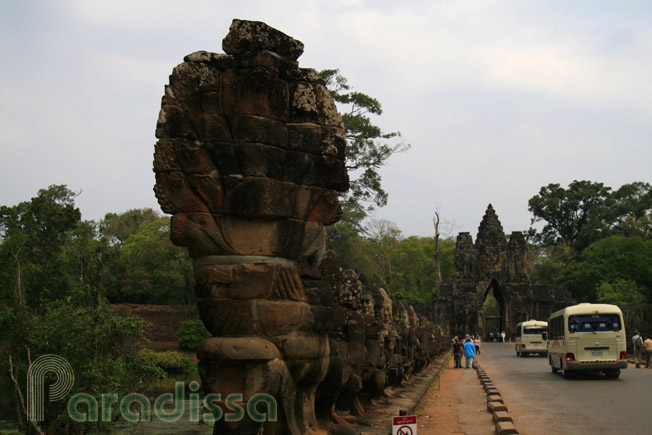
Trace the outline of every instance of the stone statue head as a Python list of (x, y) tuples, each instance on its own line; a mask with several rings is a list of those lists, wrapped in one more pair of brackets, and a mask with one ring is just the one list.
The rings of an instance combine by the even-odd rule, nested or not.
[(360, 309), (363, 314), (374, 317), (374, 301), (373, 294), (371, 288), (365, 287), (362, 292), (361, 301), (361, 305)]
[(391, 300), (383, 288), (379, 288), (374, 290), (374, 306), (375, 316), (378, 321), (385, 322), (393, 322), (392, 308), (393, 309)]
[(339, 303), (349, 308), (358, 309), (360, 304), (360, 300), (362, 293), (362, 284), (359, 280), (355, 271), (351, 269), (345, 269), (342, 273), (342, 282), (338, 298)]
[(395, 311), (394, 316), (397, 321), (401, 326), (408, 327), (409, 323), (408, 312), (405, 306), (402, 302), (398, 300), (394, 300)]

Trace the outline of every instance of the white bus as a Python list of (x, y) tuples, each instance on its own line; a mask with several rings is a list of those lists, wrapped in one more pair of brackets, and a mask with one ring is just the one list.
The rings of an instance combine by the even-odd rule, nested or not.
[(621, 310), (617, 305), (583, 303), (568, 307), (554, 313), (550, 317), (548, 323), (549, 361), (553, 374), (560, 370), (566, 379), (572, 371), (593, 371), (604, 372), (607, 378), (619, 378), (620, 370), (627, 368), (627, 360), (625, 327)]
[(516, 324), (515, 341), (515, 348), (517, 356), (523, 357), (529, 354), (535, 353), (544, 357), (548, 353), (547, 342), (543, 335), (548, 332), (548, 323), (544, 321), (530, 320)]

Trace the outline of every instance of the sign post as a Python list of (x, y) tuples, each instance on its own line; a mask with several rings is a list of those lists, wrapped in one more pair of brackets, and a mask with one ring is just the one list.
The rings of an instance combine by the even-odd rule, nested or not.
[(417, 435), (417, 420), (416, 416), (400, 416), (396, 417), (393, 417), (392, 435)]

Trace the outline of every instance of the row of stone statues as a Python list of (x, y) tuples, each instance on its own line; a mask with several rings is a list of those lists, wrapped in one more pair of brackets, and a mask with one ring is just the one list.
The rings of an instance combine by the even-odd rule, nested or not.
[(311, 306), (321, 310), (326, 310), (331, 320), (328, 324), (327, 334), (330, 348), (328, 372), (316, 392), (316, 407), (320, 424), (324, 427), (343, 423), (337, 412), (358, 417), (364, 416), (364, 407), (376, 398), (392, 394), (392, 389), (426, 366), (434, 356), (442, 352), (447, 343), (441, 330), (424, 317), (417, 315), (413, 307), (398, 300), (390, 299), (384, 289), (366, 286), (353, 269), (340, 269), (336, 256), (332, 251), (328, 251), (320, 265), (322, 280), (303, 279)]
[(345, 128), (330, 93), (316, 71), (297, 66), (304, 44), (263, 23), (234, 20), (222, 46), (225, 54), (194, 52), (173, 70), (162, 101), (157, 127), (154, 159), (155, 193), (163, 211), (172, 215), (170, 237), (175, 244), (186, 247), (194, 261), (197, 301), (202, 321), (212, 335), (198, 349), (199, 366), (204, 392), (228, 396), (242, 394), (243, 403), (261, 393), (273, 398), (278, 407), (278, 420), (259, 422), (247, 416), (236, 421), (218, 420), (214, 433), (260, 434), (299, 434), (317, 430), (320, 424), (338, 424), (337, 409), (361, 415), (364, 401), (382, 394), (388, 386), (396, 385), (425, 364), (436, 349), (436, 329), (400, 302), (390, 300), (382, 290), (365, 287), (352, 271), (340, 271), (331, 253), (320, 264), (316, 259), (324, 247), (324, 227), (338, 221), (342, 212), (337, 195), (349, 188), (345, 159)]

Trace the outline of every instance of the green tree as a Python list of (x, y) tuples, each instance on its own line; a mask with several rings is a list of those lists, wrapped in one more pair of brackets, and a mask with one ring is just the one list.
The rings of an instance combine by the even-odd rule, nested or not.
[(66, 269), (61, 263), (61, 249), (81, 219), (81, 214), (74, 204), (74, 200), (78, 194), (67, 189), (66, 185), (52, 185), (45, 189), (40, 189), (36, 197), (12, 207), (0, 206), (0, 269), (3, 288), (14, 288), (19, 297), (33, 306), (39, 306), (43, 301), (57, 299), (66, 292), (67, 286), (65, 273)]
[(620, 279), (633, 281), (648, 301), (652, 303), (652, 241), (645, 241), (637, 237), (626, 237), (619, 235), (614, 235), (593, 243), (580, 254), (575, 261), (571, 262), (562, 272), (558, 282), (570, 290), (574, 298), (581, 302), (595, 302), (598, 296), (597, 289), (601, 282), (613, 283)]
[[(410, 302), (425, 302), (430, 300), (437, 292), (436, 260), (434, 255), (435, 245), (435, 239), (428, 237), (411, 236), (400, 240), (398, 245), (390, 254), (393, 267), (391, 279), (391, 284), (388, 289), (392, 297)], [(440, 264), (443, 282), (450, 280), (454, 272), (454, 258), (455, 242), (451, 239), (441, 239), (439, 243), (440, 257)]]
[(649, 241), (652, 237), (652, 187), (649, 183), (635, 182), (630, 184), (626, 184), (622, 186), (611, 195), (611, 203), (608, 208), (613, 212), (614, 228), (615, 232), (627, 236), (636, 236)]
[(534, 241), (547, 246), (555, 245), (561, 243), (579, 252), (592, 243), (613, 234), (633, 235), (648, 239), (652, 231), (649, 220), (652, 213), (652, 187), (648, 183), (638, 182), (623, 185), (616, 192), (601, 183), (574, 180), (566, 190), (558, 184), (550, 184), (541, 188), (540, 192), (529, 200), (529, 211), (533, 213), (532, 223), (542, 221), (546, 222), (541, 232), (537, 232), (534, 228), (530, 228), (530, 236)]
[(112, 244), (108, 250), (106, 266), (108, 272), (105, 281), (107, 298), (113, 303), (186, 304), (195, 304), (192, 263), (185, 249), (173, 245), (169, 238), (170, 218), (161, 216), (150, 209), (142, 209), (129, 211), (118, 215), (110, 213), (100, 225), (104, 239), (110, 240)]
[(100, 224), (100, 231), (103, 237), (112, 245), (121, 245), (126, 241), (128, 237), (137, 232), (140, 228), (161, 218), (160, 214), (150, 208), (143, 209), (133, 209), (123, 213), (107, 213)]
[(328, 69), (318, 72), (338, 105), (343, 120), (347, 138), (346, 167), (351, 178), (350, 190), (342, 196), (346, 210), (371, 210), (376, 206), (383, 207), (387, 202), (388, 196), (381, 184), (382, 179), (379, 170), (394, 153), (405, 151), (411, 146), (404, 143), (392, 143), (400, 136), (400, 132), (383, 132), (380, 127), (373, 124), (370, 115), (382, 115), (382, 108), (380, 102), (376, 99), (363, 93), (351, 90), (347, 80), (337, 69)]
[(632, 305), (641, 305), (646, 303), (646, 298), (643, 293), (644, 290), (638, 286), (636, 282), (632, 280), (618, 278), (612, 281), (614, 282), (603, 281), (598, 284), (596, 288), (597, 302), (601, 303), (617, 305), (622, 307)]
[(354, 211), (350, 210), (344, 212), (340, 221), (333, 225), (326, 228), (326, 243), (328, 248), (336, 252), (341, 267), (360, 271), (361, 260), (365, 242), (363, 235), (367, 232), (362, 225), (362, 221), (366, 217), (366, 213), (362, 210)]
[(370, 276), (379, 283), (379, 286), (391, 291), (393, 276), (394, 278), (393, 263), (393, 253), (398, 247), (402, 238), (400, 229), (393, 223), (387, 220), (372, 220), (370, 224), (370, 236), (368, 239), (367, 251), (364, 258), (366, 262), (366, 269), (371, 272)]
[(570, 247), (580, 251), (594, 241), (599, 240), (606, 229), (605, 216), (605, 204), (611, 190), (600, 183), (595, 183), (588, 181), (580, 181), (574, 180), (566, 190), (558, 184), (553, 183), (541, 188), (538, 195), (536, 195), (529, 200), (528, 210), (533, 214), (532, 223), (543, 221), (547, 222), (540, 233), (534, 233), (534, 240), (545, 245), (554, 245), (561, 242)]
[[(32, 360), (43, 354), (56, 354), (66, 359), (74, 367), (75, 381), (73, 392), (86, 392), (98, 398), (101, 393), (117, 393), (133, 391), (137, 383), (155, 372), (136, 353), (136, 344), (142, 337), (139, 320), (132, 316), (122, 316), (115, 313), (102, 297), (102, 250), (105, 245), (97, 236), (95, 223), (80, 221), (81, 214), (74, 204), (75, 194), (62, 185), (40, 190), (35, 198), (12, 207), (0, 206), (0, 278), (6, 291), (1, 293), (0, 310), (0, 341), (7, 364), (15, 387), (17, 403), (22, 405), (21, 421), (26, 432), (37, 430), (48, 433), (77, 433), (91, 429), (71, 422), (61, 402), (46, 403), (45, 421), (40, 424), (28, 423), (25, 416), (24, 387), (19, 380), (25, 379)], [(93, 430), (106, 430), (100, 422)]]
[[(369, 285), (386, 288), (391, 297), (410, 302), (423, 302), (429, 300), (437, 291), (436, 265), (434, 253), (435, 241), (432, 237), (411, 236), (404, 238), (396, 225), (387, 220), (373, 220), (370, 225), (369, 234), (364, 237), (353, 231), (348, 240), (351, 244), (347, 249), (344, 259), (338, 254), (341, 267), (354, 269), (359, 275), (363, 275)], [(454, 261), (455, 241), (450, 238), (440, 239), (440, 262), (443, 281), (449, 281), (454, 273)]]
[(618, 278), (611, 282), (603, 281), (596, 286), (597, 300), (600, 303), (612, 304), (617, 305), (622, 309), (626, 326), (628, 330), (637, 330), (641, 328), (642, 324), (641, 307), (647, 302), (644, 293), (644, 289), (640, 288), (635, 281), (627, 279), (622, 279)]
[(532, 284), (551, 285), (555, 285), (558, 281), (564, 269), (574, 257), (574, 255), (570, 248), (564, 245), (542, 246), (527, 244), (529, 264), (529, 278)]

